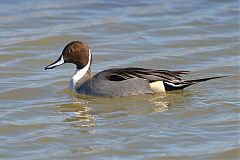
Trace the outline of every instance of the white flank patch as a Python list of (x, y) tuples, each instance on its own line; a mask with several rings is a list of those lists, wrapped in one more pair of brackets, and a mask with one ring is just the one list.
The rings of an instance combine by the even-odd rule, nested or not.
[(150, 85), (151, 89), (155, 92), (165, 92), (165, 87), (163, 83), (163, 81), (158, 81), (150, 83)]
[(77, 69), (75, 73), (71, 79), (70, 84), (70, 88), (71, 90), (75, 90), (76, 81), (77, 83), (81, 78), (82, 80), (82, 78), (87, 72), (90, 66), (91, 60), (91, 51), (89, 48), (89, 57), (87, 65), (85, 67), (81, 69)]

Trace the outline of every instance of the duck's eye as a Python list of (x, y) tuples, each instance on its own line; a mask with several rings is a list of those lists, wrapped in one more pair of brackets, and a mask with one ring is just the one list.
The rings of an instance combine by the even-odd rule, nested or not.
[(72, 47), (70, 50), (69, 48), (69, 53), (75, 52), (74, 51), (74, 49)]

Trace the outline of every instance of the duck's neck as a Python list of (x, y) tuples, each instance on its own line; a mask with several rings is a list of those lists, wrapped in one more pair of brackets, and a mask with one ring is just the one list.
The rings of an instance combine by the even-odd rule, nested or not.
[(86, 81), (90, 78), (91, 78), (92, 74), (91, 76), (91, 71), (90, 67), (88, 68), (83, 67), (85, 68), (81, 69), (77, 69), (75, 73), (71, 79), (70, 84), (70, 89), (73, 90), (74, 90), (78, 88)]
[(71, 77), (70, 85), (70, 89), (73, 90), (74, 90), (78, 88), (86, 81), (90, 78), (91, 78), (92, 74), (91, 73), (91, 52), (89, 48), (89, 57), (87, 65), (83, 68), (81, 69), (76, 69), (76, 71), (72, 78)]

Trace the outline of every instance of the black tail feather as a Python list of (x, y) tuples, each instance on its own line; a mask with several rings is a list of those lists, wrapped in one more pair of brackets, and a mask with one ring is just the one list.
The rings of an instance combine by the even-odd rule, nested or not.
[(228, 76), (218, 76), (216, 77), (204, 78), (200, 79), (190, 80), (184, 81), (187, 82), (194, 84), (198, 82), (208, 81), (208, 80), (221, 78), (226, 77)]
[(177, 84), (176, 83), (164, 82), (165, 89), (166, 91), (177, 90), (185, 88), (191, 85), (195, 84), (199, 82), (207, 81), (212, 79), (216, 79), (225, 77), (229, 77), (227, 76), (219, 76), (215, 77), (206, 78), (191, 80), (187, 80)]

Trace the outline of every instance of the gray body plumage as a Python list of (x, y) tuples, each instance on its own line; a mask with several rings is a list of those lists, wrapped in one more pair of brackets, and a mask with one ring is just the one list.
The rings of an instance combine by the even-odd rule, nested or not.
[(138, 95), (142, 94), (153, 93), (153, 92), (150, 87), (149, 82), (148, 80), (141, 78), (136, 78), (138, 77), (127, 79), (123, 79), (119, 80), (115, 79), (114, 80), (109, 77), (109, 75), (113, 75), (115, 73), (110, 71), (112, 70), (107, 70), (99, 73), (94, 76), (81, 85), (76, 91), (81, 94), (91, 95), (102, 96), (127, 96)]

